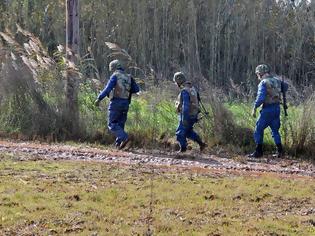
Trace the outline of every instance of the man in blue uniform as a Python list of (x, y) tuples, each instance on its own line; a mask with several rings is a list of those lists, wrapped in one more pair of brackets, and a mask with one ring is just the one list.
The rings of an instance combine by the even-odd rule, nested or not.
[(199, 95), (196, 89), (191, 82), (186, 81), (185, 75), (181, 72), (176, 72), (174, 75), (173, 80), (181, 90), (176, 103), (176, 109), (179, 115), (179, 124), (176, 133), (177, 141), (179, 142), (180, 148), (179, 153), (187, 151), (187, 142), (186, 137), (198, 143), (201, 151), (205, 149), (206, 145), (201, 139), (197, 133), (193, 129), (194, 124), (198, 121), (199, 105)]
[(259, 80), (261, 81), (258, 86), (258, 91), (256, 100), (252, 112), (252, 116), (256, 119), (256, 109), (262, 106), (259, 117), (256, 123), (256, 127), (254, 133), (254, 138), (256, 145), (256, 150), (248, 157), (259, 157), (263, 156), (263, 147), (262, 149), (263, 142), (264, 130), (269, 126), (272, 132), (272, 136), (277, 147), (277, 152), (276, 156), (279, 157), (283, 155), (283, 150), (279, 131), (280, 125), (280, 109), (281, 93), (287, 91), (283, 91), (282, 81), (276, 78), (270, 74), (270, 69), (268, 65), (263, 64), (256, 67), (255, 72)]
[(109, 71), (113, 73), (104, 89), (99, 95), (95, 103), (96, 106), (99, 106), (100, 101), (106, 97), (110, 97), (110, 103), (108, 109), (108, 127), (111, 132), (116, 136), (115, 146), (119, 149), (123, 149), (130, 140), (129, 136), (124, 130), (126, 120), (130, 102), (131, 102), (131, 94), (139, 92), (139, 87), (131, 76), (125, 72), (123, 66), (119, 60), (115, 60), (109, 63)]

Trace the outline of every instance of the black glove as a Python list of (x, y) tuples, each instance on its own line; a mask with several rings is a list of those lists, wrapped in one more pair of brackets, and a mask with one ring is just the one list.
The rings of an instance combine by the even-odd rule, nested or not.
[(95, 106), (98, 107), (99, 107), (100, 101), (99, 99), (96, 99), (94, 103)]

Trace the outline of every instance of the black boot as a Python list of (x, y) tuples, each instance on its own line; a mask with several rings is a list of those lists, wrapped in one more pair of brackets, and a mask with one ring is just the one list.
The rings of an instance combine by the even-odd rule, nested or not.
[(196, 137), (198, 138), (195, 140), (198, 144), (200, 149), (200, 153), (201, 152), (207, 147), (207, 144), (203, 142), (202, 141), (200, 137)]
[(180, 153), (183, 153), (187, 151), (187, 147), (180, 147), (179, 151), (177, 151), (178, 155)]
[(207, 146), (207, 144), (203, 142), (202, 142), (201, 138), (200, 140), (197, 140), (198, 146), (199, 144), (200, 152), (204, 151), (204, 150)]
[(121, 142), (118, 148), (120, 150), (124, 148), (131, 140), (131, 137), (127, 137), (127, 139)]
[(279, 158), (283, 156), (284, 154), (283, 148), (281, 143), (279, 144), (277, 144), (277, 152), (272, 156), (278, 158)]
[(202, 143), (199, 144), (200, 152), (203, 152), (204, 150), (207, 146), (207, 144), (202, 142)]
[(263, 156), (262, 144), (257, 144), (256, 148), (254, 152), (248, 155), (248, 157), (251, 157), (258, 158)]

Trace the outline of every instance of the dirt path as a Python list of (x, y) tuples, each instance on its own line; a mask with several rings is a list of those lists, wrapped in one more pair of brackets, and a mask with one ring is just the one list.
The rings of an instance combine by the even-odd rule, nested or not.
[(166, 166), (192, 169), (196, 168), (204, 170), (216, 170), (220, 172), (232, 171), (235, 172), (242, 172), (250, 174), (256, 174), (270, 172), (282, 175), (315, 177), (315, 165), (309, 162), (295, 160), (266, 158), (256, 159), (250, 159), (240, 156), (233, 158), (224, 158), (213, 155), (200, 153), (191, 151), (184, 155), (178, 155), (175, 153), (169, 153), (158, 151), (152, 151), (148, 152), (141, 150), (129, 152), (95, 148), (87, 146), (75, 146), (60, 144), (46, 144), (30, 142), (24, 142), (0, 140), (0, 153), (6, 153), (13, 154), (16, 160), (69, 160), (92, 161), (97, 161), (109, 163), (130, 164), (134, 165), (139, 164), (153, 166)]

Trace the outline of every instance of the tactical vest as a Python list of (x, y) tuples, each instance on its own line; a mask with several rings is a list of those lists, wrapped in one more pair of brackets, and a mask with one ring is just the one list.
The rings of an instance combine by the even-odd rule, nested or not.
[[(189, 114), (190, 116), (194, 116), (198, 114), (199, 112), (199, 107), (198, 94), (196, 89), (192, 86), (190, 82), (186, 82), (184, 85), (186, 86), (181, 90), (181, 92), (185, 90), (186, 91), (188, 92), (190, 99), (189, 110)], [(179, 114), (182, 110), (182, 108), (183, 102), (181, 97), (181, 93), (178, 96), (176, 103), (176, 110)]]
[(281, 99), (281, 82), (280, 80), (275, 78), (276, 77), (268, 77), (263, 80), (265, 82), (267, 90), (266, 98), (264, 102), (265, 105), (280, 103)]
[(112, 92), (111, 97), (112, 98), (119, 98), (128, 99), (130, 95), (131, 85), (131, 76), (121, 71), (115, 71), (113, 75), (114, 76), (116, 76), (117, 80), (116, 86), (115, 87)]

